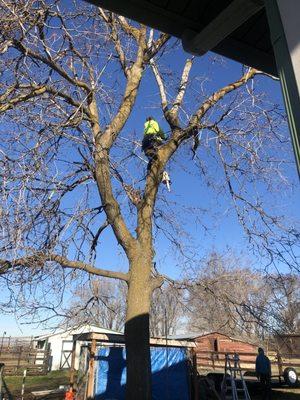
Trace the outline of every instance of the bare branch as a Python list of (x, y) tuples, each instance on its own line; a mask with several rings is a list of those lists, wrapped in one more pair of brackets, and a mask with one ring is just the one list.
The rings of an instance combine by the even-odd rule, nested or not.
[(177, 96), (169, 113), (173, 113), (177, 116), (179, 108), (181, 105), (186, 91), (187, 85), (189, 79), (189, 75), (192, 65), (193, 61), (193, 57), (192, 59), (187, 59), (183, 70), (180, 84)]
[[(5, 94), (0, 97), (0, 113), (2, 113), (11, 109), (20, 103), (25, 102), (33, 98), (41, 96), (45, 93), (49, 93), (53, 95), (53, 96), (57, 96), (65, 100), (66, 102), (75, 107), (79, 110), (79, 109), (83, 110), (87, 117), (91, 116), (88, 109), (81, 103), (77, 102), (73, 97), (62, 91), (48, 85), (34, 85), (36, 84), (27, 85), (19, 84), (17, 88), (28, 92), (8, 99), (8, 97), (16, 87), (8, 89)], [(5, 101), (5, 104), (1, 104)]]
[[(35, 97), (37, 97), (46, 92), (46, 88), (44, 87), (39, 87), (33, 88), (32, 86), (31, 90), (32, 89), (29, 93), (23, 94), (13, 97), (9, 99), (5, 99), (5, 100), (4, 104), (0, 104), (0, 113), (3, 113), (11, 109), (18, 104), (21, 103), (25, 102)], [(8, 96), (10, 94), (9, 90), (4, 96)]]
[(165, 89), (163, 80), (161, 76), (155, 61), (154, 59), (151, 59), (150, 62), (151, 67), (157, 83), (159, 89), (161, 100), (162, 109), (164, 113), (166, 112), (168, 107), (168, 103)]
[(212, 107), (218, 102), (223, 99), (225, 95), (237, 89), (246, 83), (256, 75), (259, 71), (253, 68), (249, 68), (245, 74), (238, 80), (224, 87), (217, 91), (212, 95), (203, 103), (192, 117), (189, 124), (189, 127), (196, 126), (200, 119), (204, 117), (208, 110)]
[(105, 221), (99, 228), (95, 235), (94, 236), (91, 246), (91, 251), (95, 251), (98, 243), (99, 238), (101, 234), (109, 225), (108, 221)]
[(120, 41), (117, 29), (116, 23), (116, 19), (114, 15), (112, 15), (110, 24), (111, 30), (112, 39), (115, 45), (116, 53), (117, 51), (119, 62), (126, 77), (127, 75), (127, 62), (124, 51), (122, 47), (121, 41)]
[(43, 56), (37, 52), (33, 51), (33, 50), (26, 46), (21, 42), (15, 39), (13, 42), (14, 46), (21, 52), (26, 56), (30, 56), (35, 59), (40, 61), (47, 65), (54, 70), (65, 79), (69, 82), (76, 86), (84, 89), (87, 93), (88, 94), (90, 94), (92, 90), (86, 82), (82, 81), (77, 78), (73, 78), (60, 66), (53, 60), (53, 58)]
[(155, 41), (153, 41), (151, 46), (148, 50), (147, 55), (145, 59), (145, 62), (149, 62), (149, 60), (153, 58), (167, 42), (171, 37), (171, 35), (165, 33), (161, 33), (159, 38)]
[(56, 255), (51, 254), (49, 257), (49, 261), (55, 261), (60, 264), (63, 268), (69, 268), (82, 270), (91, 274), (110, 278), (124, 280), (124, 281), (128, 281), (129, 277), (129, 275), (124, 273), (101, 269), (92, 267), (91, 265), (82, 262), (76, 261), (71, 261), (62, 256)]
[(9, 272), (7, 271), (17, 267), (37, 269), (35, 268), (42, 268), (45, 262), (55, 262), (59, 264), (62, 268), (70, 268), (76, 270), (80, 270), (88, 273), (94, 275), (100, 276), (127, 281), (129, 278), (128, 274), (123, 273), (119, 272), (96, 268), (89, 264), (79, 261), (72, 261), (62, 256), (55, 254), (46, 254), (42, 252), (38, 252), (37, 254), (30, 256), (19, 258), (11, 261), (7, 260), (0, 260), (0, 267), (1, 265), (0, 275)]
[(126, 18), (122, 16), (118, 15), (116, 16), (122, 28), (126, 33), (132, 35), (138, 42), (140, 34), (140, 30), (129, 24)]

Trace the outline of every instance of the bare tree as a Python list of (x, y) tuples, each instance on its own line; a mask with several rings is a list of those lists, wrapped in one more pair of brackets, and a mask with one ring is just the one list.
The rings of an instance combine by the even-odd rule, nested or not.
[(279, 274), (275, 274), (265, 277), (266, 285), (271, 295), (269, 301), (265, 303), (264, 307), (265, 315), (265, 319), (275, 334), (291, 333), (295, 333), (299, 332), (300, 322), (300, 280), (299, 275), (288, 273), (285, 274), (281, 273)]
[[(112, 281), (105, 278), (97, 278), (81, 284), (72, 291), (72, 300), (68, 305), (66, 309), (61, 311), (66, 315), (61, 325), (68, 327), (75, 326), (80, 326), (85, 324), (96, 325), (121, 332), (124, 328), (126, 310), (125, 303), (127, 288), (122, 281)], [(173, 285), (163, 285), (161, 288), (157, 289), (158, 293), (154, 292), (150, 313), (150, 333), (152, 337), (157, 337), (175, 334), (179, 323), (183, 315), (182, 310), (183, 303), (182, 292), (177, 290)]]
[(255, 299), (257, 307), (258, 292), (260, 293), (263, 283), (261, 277), (251, 269), (244, 266), (242, 260), (232, 254), (223, 255), (212, 252), (203, 261), (202, 266), (198, 266), (198, 272), (190, 274), (189, 280), (190, 284), (188, 288), (189, 321), (191, 328), (199, 332), (219, 331), (234, 336), (252, 335), (255, 336), (255, 329), (258, 322), (254, 314), (249, 313), (247, 306)]
[[(275, 152), (286, 144), (286, 136), (282, 131), (284, 122), (279, 108), (267, 102), (261, 93), (256, 94), (250, 82), (261, 72), (247, 67), (235, 81), (209, 94), (191, 78), (190, 73), (194, 60), (188, 58), (179, 78), (165, 74), (162, 65), (169, 36), (148, 30), (144, 27), (98, 8), (75, 2), (68, 6), (59, 2), (28, 0), (0, 0), (1, 24), (1, 61), (0, 112), (3, 129), (1, 133), (1, 278), (10, 295), (9, 305), (13, 303), (36, 311), (43, 310), (58, 316), (64, 305), (63, 291), (86, 274), (121, 280), (128, 285), (125, 330), (127, 365), (126, 399), (151, 399), (149, 336), (149, 316), (152, 294), (165, 280), (153, 267), (155, 236), (159, 230), (182, 252), (176, 233), (180, 230), (166, 211), (167, 203), (160, 185), (163, 172), (170, 160), (178, 161), (178, 149), (182, 148), (185, 166), (195, 165), (202, 184), (210, 187), (213, 181), (219, 193), (223, 188), (229, 192), (233, 206), (252, 246), (276, 263), (276, 256), (293, 268), (298, 266), (293, 248), (299, 237), (294, 225), (285, 226), (282, 219), (263, 207), (259, 187), (265, 184), (270, 191), (273, 183), (286, 183), (282, 168), (285, 164), (284, 157), (278, 157)], [(142, 78), (151, 70), (155, 76), (161, 99), (161, 110), (170, 130), (170, 137), (159, 149), (147, 172), (135, 137), (125, 134), (124, 127), (133, 111)], [(100, 268), (102, 255), (98, 253), (103, 231), (111, 230), (127, 261), (128, 268)], [(211, 171), (217, 168), (223, 173), (220, 186)], [(192, 145), (194, 157), (192, 162), (189, 150)], [(256, 182), (258, 188), (249, 192)]]
[(81, 284), (72, 291), (72, 300), (65, 311), (66, 316), (63, 323), (66, 327), (75, 326), (80, 326), (86, 324), (99, 326), (121, 332), (124, 328), (126, 307), (126, 285), (121, 281), (112, 281), (105, 278), (99, 278), (97, 279), (92, 279), (89, 283)]
[(150, 332), (153, 337), (167, 336), (175, 334), (183, 317), (183, 303), (182, 292), (177, 290), (177, 288), (172, 285), (165, 285), (161, 288), (157, 289), (153, 296), (153, 300), (151, 305), (150, 316)]
[(292, 333), (297, 331), (299, 324), (299, 279), (297, 275), (285, 274), (264, 274), (246, 266), (244, 261), (230, 253), (225, 255), (214, 252), (204, 259), (202, 265), (198, 266), (198, 271), (191, 271), (188, 278), (189, 285), (186, 285), (188, 294), (187, 299), (188, 305), (189, 325), (198, 332), (219, 331), (234, 336), (251, 336), (255, 339), (264, 339), (271, 334)]

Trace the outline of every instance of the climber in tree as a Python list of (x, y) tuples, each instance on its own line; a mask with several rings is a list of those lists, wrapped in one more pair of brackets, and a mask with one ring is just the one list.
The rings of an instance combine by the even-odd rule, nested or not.
[(148, 168), (159, 147), (163, 142), (166, 138), (165, 134), (153, 117), (148, 117), (144, 125), (144, 135), (142, 143), (142, 149), (149, 161)]

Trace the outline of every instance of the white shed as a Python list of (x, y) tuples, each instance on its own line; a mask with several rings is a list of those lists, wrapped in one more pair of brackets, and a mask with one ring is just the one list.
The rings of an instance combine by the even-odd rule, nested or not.
[[(53, 333), (36, 336), (34, 339), (36, 348), (43, 350), (49, 348), (50, 348), (51, 354), (49, 362), (49, 371), (52, 370), (66, 369), (70, 368), (71, 364), (71, 356), (73, 339), (73, 335), (80, 335), (81, 333), (94, 332), (106, 334), (118, 334), (122, 335), (122, 333), (118, 332), (108, 329), (92, 325), (83, 325), (76, 328), (69, 329), (64, 331), (58, 331)], [(81, 346), (83, 342), (79, 341), (76, 343), (75, 360), (75, 368), (77, 371), (79, 364), (79, 359)]]

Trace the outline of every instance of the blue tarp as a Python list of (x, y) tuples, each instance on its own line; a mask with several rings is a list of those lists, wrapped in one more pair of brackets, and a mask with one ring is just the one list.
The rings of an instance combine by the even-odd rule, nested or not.
[[(150, 351), (151, 355), (152, 383), (152, 400), (189, 400), (189, 388), (188, 367), (186, 349), (182, 348), (168, 347), (152, 347)], [(126, 357), (125, 348), (121, 347), (103, 347), (98, 349), (96, 358), (95, 381), (95, 396), (96, 400), (103, 400), (108, 399), (121, 400), (125, 400), (126, 368)]]

